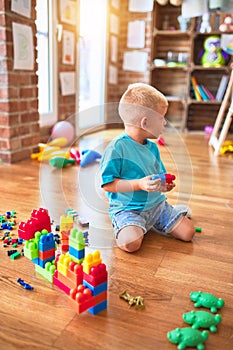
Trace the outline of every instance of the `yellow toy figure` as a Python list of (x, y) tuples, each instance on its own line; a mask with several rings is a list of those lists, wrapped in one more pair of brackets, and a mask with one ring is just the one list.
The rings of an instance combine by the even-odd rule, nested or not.
[(218, 36), (210, 36), (205, 39), (204, 44), (204, 52), (203, 54), (203, 49), (199, 56), (200, 57), (202, 66), (207, 67), (220, 67), (225, 65), (229, 57), (227, 53), (221, 49), (221, 38)]

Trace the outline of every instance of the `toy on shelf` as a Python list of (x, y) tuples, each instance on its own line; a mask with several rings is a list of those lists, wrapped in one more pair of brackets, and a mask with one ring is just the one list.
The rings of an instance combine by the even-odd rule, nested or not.
[(152, 176), (152, 180), (159, 179), (161, 179), (161, 183), (163, 184), (165, 183), (170, 184), (176, 179), (175, 175), (169, 174), (159, 174)]
[(203, 345), (208, 338), (209, 334), (209, 332), (205, 330), (206, 331), (201, 332), (195, 329), (188, 327), (186, 328), (177, 328), (167, 333), (167, 337), (171, 343), (178, 344), (178, 349), (181, 350), (185, 349), (187, 347), (195, 347), (199, 350), (203, 350), (204, 349), (204, 345)]
[(219, 29), (222, 32), (233, 32), (233, 15), (229, 14), (224, 18), (224, 19), (223, 23), (220, 24)]
[(195, 292), (191, 292), (190, 295), (191, 300), (195, 302), (194, 305), (196, 307), (202, 307), (209, 308), (211, 312), (216, 313), (217, 311), (217, 309), (221, 309), (224, 305), (224, 300), (220, 298), (218, 298), (212, 294), (208, 293), (203, 293), (202, 291), (199, 291)]
[(198, 56), (203, 67), (220, 67), (225, 65), (229, 57), (227, 53), (221, 48), (221, 40), (220, 36), (215, 35), (207, 37), (204, 41), (204, 50), (201, 51)]
[(207, 33), (211, 32), (212, 29), (209, 21), (210, 19), (210, 14), (208, 13), (204, 13), (202, 17), (202, 20), (200, 28), (200, 32), (203, 33)]
[(211, 332), (215, 332), (217, 331), (217, 327), (216, 326), (221, 322), (222, 318), (222, 316), (218, 314), (214, 315), (212, 313), (205, 311), (193, 311), (183, 314), (183, 319), (186, 323), (191, 324), (193, 329), (206, 328), (208, 328)]

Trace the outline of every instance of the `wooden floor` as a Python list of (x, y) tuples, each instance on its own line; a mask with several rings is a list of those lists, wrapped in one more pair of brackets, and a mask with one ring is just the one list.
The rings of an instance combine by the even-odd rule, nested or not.
[[(13, 165), (0, 164), (0, 184), (1, 192), (0, 213), (10, 210), (16, 210), (18, 222), (28, 219), (32, 210), (42, 206), (47, 208), (55, 224), (59, 224), (59, 218), (69, 206), (77, 209), (79, 213), (90, 220), (90, 245), (87, 252), (99, 249), (109, 271), (108, 309), (95, 316), (88, 313), (77, 315), (68, 304), (68, 297), (56, 287), (35, 273), (34, 264), (26, 258), (22, 257), (14, 261), (9, 258), (0, 241), (0, 289), (1, 293), (0, 312), (0, 349), (6, 350), (21, 349), (55, 350), (100, 349), (173, 350), (177, 346), (168, 342), (166, 333), (174, 328), (186, 326), (182, 319), (182, 314), (195, 309), (189, 298), (189, 292), (201, 290), (225, 299), (225, 305), (219, 312), (223, 317), (216, 334), (211, 333), (204, 349), (211, 350), (233, 350), (233, 183), (232, 179), (233, 161), (232, 154), (215, 158), (204, 135), (194, 134), (181, 134), (167, 131), (164, 135), (167, 146), (159, 147), (168, 172), (177, 174), (177, 187), (167, 196), (171, 204), (184, 203), (191, 207), (194, 225), (202, 228), (202, 233), (197, 233), (192, 243), (185, 243), (150, 232), (146, 235), (141, 251), (133, 254), (127, 254), (116, 247), (113, 238), (111, 224), (107, 214), (107, 203), (103, 194), (99, 188), (99, 163), (83, 168), (72, 166), (61, 170), (33, 161), (26, 161)], [(83, 138), (79, 145), (80, 149), (94, 149), (101, 153), (106, 145), (121, 130), (112, 130)], [(125, 289), (133, 296), (143, 296), (145, 303), (145, 310), (136, 310), (118, 297)], [(34, 291), (24, 290), (17, 282), (18, 276), (34, 287)]]

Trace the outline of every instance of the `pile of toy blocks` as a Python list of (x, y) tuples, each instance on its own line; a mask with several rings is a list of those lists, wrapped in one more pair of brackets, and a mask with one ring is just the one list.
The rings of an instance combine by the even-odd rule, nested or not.
[(60, 231), (62, 235), (62, 253), (57, 250), (54, 236), (51, 230), (50, 218), (46, 209), (41, 208), (38, 210), (33, 210), (30, 219), (19, 224), (18, 234), (20, 238), (24, 239), (24, 255), (36, 265), (36, 271), (67, 294), (69, 297), (69, 303), (74, 310), (79, 314), (87, 310), (94, 315), (107, 308), (107, 282), (108, 276), (106, 266), (102, 261), (99, 250), (97, 250), (85, 256), (85, 240), (83, 232), (73, 227), (72, 217), (66, 216), (62, 216), (60, 222)]

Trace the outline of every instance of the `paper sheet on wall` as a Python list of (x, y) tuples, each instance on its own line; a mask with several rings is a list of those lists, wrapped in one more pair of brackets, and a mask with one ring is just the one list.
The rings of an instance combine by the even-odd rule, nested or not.
[(32, 29), (30, 26), (24, 25), (17, 23), (13, 23), (13, 39), (14, 61), (14, 67), (12, 67), (16, 70), (33, 70), (34, 66), (34, 53), (33, 36)]
[(111, 62), (112, 62), (116, 63), (118, 60), (118, 41), (117, 37), (116, 37), (112, 35), (110, 39), (110, 54)]
[(60, 74), (61, 90), (61, 94), (64, 96), (71, 95), (75, 94), (75, 72), (61, 72)]
[(26, 17), (31, 18), (31, 0), (12, 0), (11, 3), (11, 11), (15, 12), (21, 15)]
[(75, 41), (75, 37), (73, 32), (68, 31), (64, 30), (63, 32), (62, 53), (62, 63), (64, 64), (68, 64), (73, 65), (74, 63), (74, 55)]
[(136, 21), (132, 21), (128, 23), (127, 45), (128, 48), (144, 48), (145, 44), (145, 21), (142, 21), (138, 20)]
[(140, 51), (132, 51), (128, 52), (125, 52), (123, 58), (123, 70), (129, 71), (140, 72), (145, 72), (147, 69), (147, 65), (148, 55), (146, 52)]
[(195, 17), (202, 16), (203, 14), (208, 12), (208, 0), (183, 0), (181, 10), (182, 17), (186, 18), (190, 18)]
[(109, 71), (108, 80), (109, 84), (111, 84), (116, 85), (118, 82), (118, 71), (117, 67), (113, 66), (114, 65), (109, 65)]
[(76, 25), (77, 23), (77, 2), (73, 0), (60, 0), (60, 20), (65, 23), (71, 24), (72, 25)]
[(231, 55), (233, 55), (233, 34), (222, 34), (221, 37), (221, 48), (226, 52)]
[(154, 0), (129, 0), (129, 11), (132, 12), (151, 12), (153, 10)]

